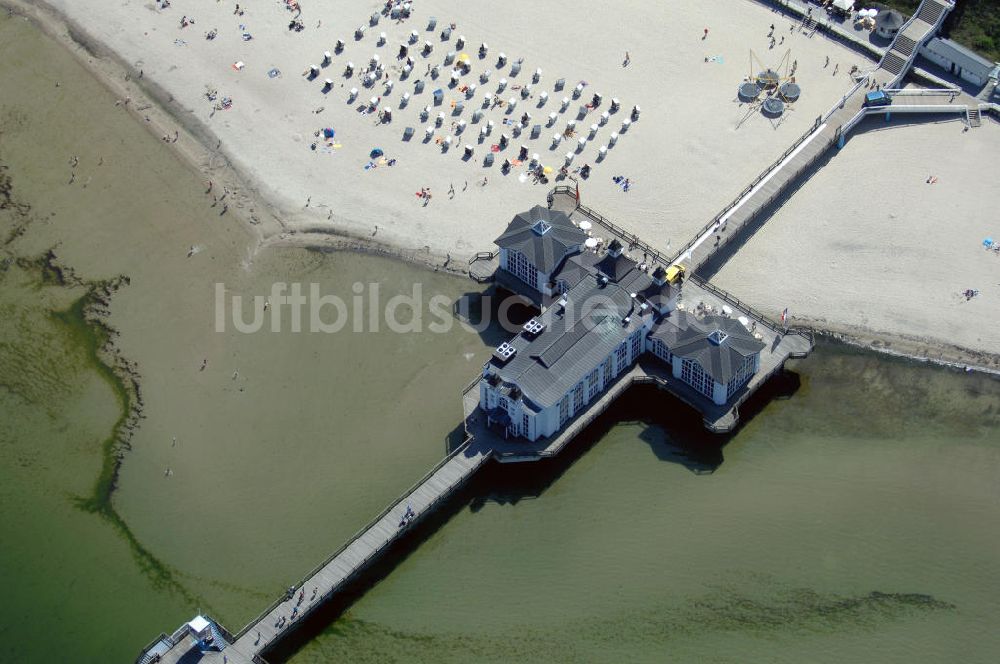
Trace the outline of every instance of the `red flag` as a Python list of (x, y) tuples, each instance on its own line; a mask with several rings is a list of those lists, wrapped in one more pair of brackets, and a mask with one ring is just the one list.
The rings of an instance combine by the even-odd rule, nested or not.
[(579, 203), (580, 201), (580, 195), (579, 184), (580, 183), (576, 182), (576, 190), (575, 194), (576, 202)]

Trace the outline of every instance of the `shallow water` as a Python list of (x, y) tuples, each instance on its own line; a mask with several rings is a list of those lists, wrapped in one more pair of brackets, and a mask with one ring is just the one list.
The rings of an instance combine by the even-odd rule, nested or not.
[[(691, 471), (683, 446), (693, 442), (682, 428), (627, 421), (611, 429), (557, 478), (536, 497), (512, 503), (482, 485), (512, 483), (512, 476), (545, 475), (546, 470), (503, 466), (476, 489), (486, 498), (480, 509), (463, 508), (291, 661), (611, 661), (900, 661), (988, 661), (1000, 645), (992, 624), (998, 607), (993, 581), (1000, 572), (1000, 535), (993, 526), (1000, 517), (1000, 440), (1000, 383), (826, 348), (796, 366), (805, 383), (790, 400), (772, 402), (724, 447), (722, 464), (711, 475)], [(632, 394), (624, 416), (663, 402), (647, 394)]]
[[(474, 285), (379, 258), (289, 250), (254, 253), (252, 236), (205, 203), (202, 183), (133, 120), (111, 111), (114, 101), (61, 50), (21, 23), (0, 17), (0, 65), (1, 119), (0, 159), (11, 168), (16, 194), (32, 205), (33, 223), (3, 254), (31, 257), (51, 246), (87, 280), (127, 273), (132, 283), (115, 296), (111, 321), (120, 331), (119, 345), (142, 373), (146, 416), (127, 456), (113, 504), (128, 530), (78, 507), (101, 471), (103, 444), (120, 413), (116, 393), (89, 354), (87, 338), (66, 311), (81, 292), (45, 284), (39, 271), (11, 266), (0, 277), (0, 422), (1, 572), (8, 598), (0, 625), (0, 660), (48, 661), (59, 651), (80, 662), (131, 661), (145, 643), (204, 609), (235, 631), (428, 469), (443, 453), (460, 419), (459, 389), (476, 373), (492, 342), (473, 334), (319, 334), (214, 332), (214, 283), (225, 283), (230, 294), (266, 294), (274, 281), (316, 283), (350, 301), (353, 283), (379, 282), (384, 300), (420, 281), (426, 292), (457, 296)], [(294, 661), (684, 660), (983, 660), (1000, 645), (989, 621), (999, 608), (991, 590), (1000, 560), (997, 427), (999, 383), (828, 348), (796, 366), (804, 383), (790, 399), (770, 403), (717, 454), (703, 448), (707, 436), (693, 434), (667, 403), (635, 392), (618, 412), (629, 421), (607, 431), (586, 451), (550, 466), (488, 468), (440, 527), (320, 636), (294, 656)], [(66, 184), (66, 160), (80, 154), (80, 180)], [(634, 421), (650, 409), (660, 413), (656, 425)], [(192, 244), (206, 249), (187, 259)]]

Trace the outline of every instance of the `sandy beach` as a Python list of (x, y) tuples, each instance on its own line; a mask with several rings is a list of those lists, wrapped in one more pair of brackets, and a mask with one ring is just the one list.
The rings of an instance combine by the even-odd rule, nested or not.
[[(1000, 236), (996, 213), (1000, 198), (989, 164), (1000, 151), (1000, 125), (991, 119), (979, 128), (964, 132), (964, 122), (956, 121), (903, 125), (872, 118), (794, 195), (714, 278), (717, 284), (765, 307), (775, 316), (788, 306), (792, 325), (809, 325), (876, 343), (885, 349), (956, 362), (966, 361), (999, 369), (996, 353), (1000, 346), (1000, 255), (983, 247), (983, 239)], [(969, 299), (962, 293), (968, 289), (979, 293)]]
[[(494, 165), (486, 187), (461, 188), (483, 169), (433, 145), (400, 142), (401, 127), (414, 122), (418, 104), (387, 128), (373, 126), (339, 99), (318, 122), (308, 109), (324, 95), (297, 75), (299, 62), (317, 59), (282, 47), (313, 38), (315, 23), (288, 35), (288, 14), (276, 0), (249, 0), (274, 25), (266, 64), (250, 63), (251, 40), (223, 38), (222, 22), (231, 20), (233, 5), (176, 0), (165, 12), (152, 3), (58, 3), (90, 26), (86, 31), (114, 45), (134, 43), (126, 62), (163, 58), (153, 69), (125, 67), (99, 43), (57, 22), (43, 23), (65, 51), (1, 14), (0, 167), (11, 173), (15, 203), (29, 205), (24, 221), (2, 214), (4, 258), (32, 259), (50, 252), (83, 280), (128, 278), (128, 284), (92, 314), (115, 331), (113, 349), (135, 366), (144, 400), (117, 485), (105, 495), (120, 523), (81, 509), (107, 456), (101, 445), (121, 406), (89, 365), (58, 349), (65, 325), (51, 315), (53, 284), (5, 283), (7, 381), (38, 391), (26, 402), (8, 385), (0, 439), (11, 462), (3, 466), (8, 531), (18, 533), (3, 550), (10, 583), (1, 658), (42, 662), (61, 651), (81, 662), (130, 661), (148, 640), (202, 611), (237, 629), (439, 459), (460, 429), (459, 391), (499, 341), (489, 334), (240, 334), (213, 328), (213, 284), (225, 283), (230, 294), (266, 294), (275, 281), (316, 282), (349, 298), (353, 282), (379, 283), (386, 298), (422, 282), (426, 293), (481, 294), (482, 285), (377, 257), (299, 249), (298, 246), (344, 245), (439, 265), (460, 243), (485, 249), (514, 211), (541, 202), (549, 187), (501, 177)], [(717, 475), (692, 474), (668, 424), (644, 423), (648, 407), (639, 394), (625, 425), (539, 487), (506, 474), (485, 481), (476, 503), (461, 511), (295, 662), (343, 660), (466, 661), (483, 653), (510, 659), (621, 656), (624, 635), (640, 661), (664, 651), (664, 633), (690, 629), (688, 640), (665, 644), (695, 660), (728, 648), (739, 658), (880, 649), (901, 661), (939, 660), (959, 642), (990, 650), (980, 637), (997, 610), (989, 592), (993, 543), (980, 526), (993, 521), (995, 381), (840, 351), (821, 351), (793, 369), (804, 378), (793, 399), (776, 399), (728, 447)], [(766, 310), (789, 306), (794, 322), (882, 342), (912, 332), (918, 353), (939, 356), (947, 342), (994, 349), (996, 258), (981, 251), (982, 228), (997, 202), (986, 168), (997, 153), (994, 123), (964, 134), (959, 123), (860, 132), (736, 257), (716, 280)], [(688, 18), (631, 2), (562, 17), (553, 7), (458, 23), (473, 45), (489, 34), (490, 54), (523, 43), (546, 75), (558, 65), (643, 115), (581, 188), (586, 202), (664, 247), (693, 233), (847, 87), (848, 53), (818, 35), (795, 50), (807, 91), (801, 111), (776, 128), (731, 100), (751, 32), (759, 54), (770, 22), (778, 18), (749, 0), (718, 2), (703, 45), (702, 3), (682, 9)], [(864, 609), (871, 590), (934, 598), (960, 606), (956, 613), (916, 614), (904, 604), (890, 624), (885, 601)], [(600, 26), (664, 26), (623, 68), (617, 44), (601, 44)], [(762, 625), (774, 630), (774, 615), (805, 615), (787, 640), (747, 624), (742, 598), (763, 602)], [(219, 16), (219, 43), (233, 41), (229, 53), (164, 60), (208, 45), (209, 18)], [(352, 56), (368, 49), (350, 41), (369, 10), (350, 9), (336, 33)], [(335, 126), (343, 147), (315, 153), (308, 148), (315, 126)], [(731, 623), (662, 603), (716, 601)], [(234, 101), (214, 116), (198, 90), (210, 82)], [(864, 613), (848, 613), (840, 623), (826, 609), (859, 597)], [(364, 171), (372, 145), (398, 164)], [(72, 399), (75, 371), (100, 388)], [(840, 74), (823, 73), (823, 53), (842, 54)], [(634, 177), (628, 194), (612, 185), (613, 173)], [(195, 12), (197, 32), (177, 27), (183, 12)], [(666, 53), (652, 48), (683, 34), (687, 42)], [(430, 185), (435, 197), (426, 208), (412, 195)], [(969, 303), (953, 298), (959, 288), (981, 288)], [(890, 197), (897, 220), (870, 202)], [(861, 301), (869, 319), (849, 328)], [(527, 615), (523, 597), (545, 590)], [(462, 616), (481, 616), (471, 638)], [(716, 594), (731, 573), (736, 593)]]
[[(499, 163), (519, 156), (521, 145), (557, 170), (573, 151), (570, 171), (586, 163), (593, 167), (589, 180), (579, 179), (582, 201), (666, 251), (686, 240), (850, 87), (849, 69), (874, 64), (819, 33), (810, 38), (765, 5), (745, 0), (661, 5), (631, 1), (579, 11), (516, 0), (484, 13), (481, 8), (434, 1), (416, 3), (409, 20), (368, 22), (381, 4), (304, 3), (300, 15), (279, 1), (235, 3), (176, 0), (164, 8), (161, 2), (48, 0), (71, 26), (70, 37), (90, 49), (77, 51), (122, 95), (116, 112), (132, 112), (230, 195), (234, 210), (255, 227), (259, 244), (336, 244), (374, 248), (419, 262), (461, 270), (468, 255), (488, 248), (514, 212), (539, 203), (552, 185), (575, 180), (533, 182), (522, 163), (503, 176)], [(790, 306), (800, 321), (868, 341), (891, 337), (959, 348), (948, 357), (977, 364), (996, 362), (975, 353), (996, 353), (996, 339), (979, 328), (997, 329), (988, 269), (927, 288), (923, 281), (936, 279), (917, 261), (891, 263), (901, 287), (938, 294), (928, 309), (915, 297), (909, 310), (890, 305), (889, 289), (857, 280), (822, 297), (789, 275), (814, 268), (808, 254), (817, 247), (798, 236), (780, 238), (769, 224), (748, 249), (720, 275), (720, 284), (772, 314)], [(892, 187), (883, 183), (888, 171), (866, 151), (860, 136), (832, 161), (854, 171), (868, 166), (867, 197), (854, 190), (836, 205), (851, 207), (860, 233), (823, 244), (825, 261), (871, 275), (879, 274), (886, 259), (884, 213), (861, 202), (891, 188), (900, 218), (928, 220), (905, 236), (912, 242), (947, 226), (925, 208), (925, 181), (915, 176)], [(776, 123), (736, 100), (735, 87), (749, 72), (794, 62), (803, 97)], [(940, 154), (972, 170), (996, 139), (996, 123), (964, 136), (959, 125), (930, 152), (917, 131), (893, 132), (883, 147), (913, 166), (917, 155)], [(981, 312), (965, 333), (950, 333), (951, 318), (932, 321), (960, 289), (980, 287), (984, 296), (965, 309)], [(817, 211), (844, 180), (822, 170), (784, 208)], [(449, 88), (450, 67), (443, 64), (450, 50), (469, 54), (472, 70)], [(486, 95), (518, 100), (514, 112), (490, 105), (477, 123), (472, 116)], [(385, 68), (371, 88), (360, 78), (376, 54)], [(552, 137), (574, 119), (578, 133), (554, 147)], [(503, 133), (510, 139), (489, 167), (482, 162)], [(403, 78), (400, 44), (408, 44), (413, 73)], [(782, 258), (782, 273), (761, 265), (765, 252)], [(634, 105), (641, 107), (640, 118), (626, 132), (620, 127)], [(514, 138), (512, 124), (530, 112), (525, 134)], [(600, 115), (614, 97), (622, 107), (605, 122)], [(910, 345), (911, 354), (936, 357), (933, 347)], [(542, 73), (525, 99), (519, 94), (538, 68)], [(596, 92), (604, 97), (601, 108), (581, 109)], [(620, 136), (598, 163), (598, 147), (610, 144), (612, 131)], [(632, 180), (628, 193), (611, 180), (618, 174)], [(932, 190), (938, 198), (956, 184), (953, 178)], [(593, 123), (597, 133), (577, 152), (577, 138), (589, 135)], [(393, 121), (381, 123), (377, 112), (389, 108)], [(314, 81), (305, 74), (313, 63), (321, 68)], [(528, 138), (533, 125), (542, 124), (539, 138)], [(440, 107), (433, 104), (433, 90), (442, 89)], [(429, 202), (415, 195), (425, 188), (433, 194)], [(480, 143), (480, 126), (495, 124)], [(375, 96), (376, 113), (361, 112)], [(403, 141), (405, 127), (414, 128), (413, 140)], [(977, 235), (990, 232), (969, 218)], [(979, 146), (963, 158), (960, 145)], [(522, 60), (520, 74), (511, 76), (511, 65)], [(335, 132), (328, 142), (319, 133), (327, 127)], [(302, 31), (288, 29), (293, 19), (301, 20)], [(465, 144), (473, 147), (473, 157), (463, 160)], [(478, 85), (470, 99), (460, 88)], [(859, 307), (853, 288), (871, 307)], [(566, 79), (565, 90), (554, 90), (557, 79)], [(426, 74), (440, 64), (440, 79)], [(947, 171), (924, 164), (919, 171)], [(771, 24), (777, 41), (770, 49)], [(446, 40), (441, 30), (455, 26)]]
[[(576, 122), (585, 137), (597, 122), (598, 133), (574, 159), (572, 167), (591, 164), (593, 175), (580, 188), (588, 203), (662, 245), (685, 240), (851, 85), (847, 70), (864, 59), (819, 35), (810, 38), (787, 29), (793, 24), (752, 1), (726, 0), (724, 13), (711, 4), (657, 5), (632, 1), (570, 13), (560, 6), (514, 1), (486, 14), (478, 7), (439, 2), (416, 3), (411, 19), (399, 23), (383, 18), (358, 41), (353, 34), (379, 6), (344, 2), (303, 4), (303, 32), (287, 29), (293, 14), (280, 2), (242, 2), (243, 15), (233, 15), (235, 4), (176, 0), (166, 10), (149, 3), (99, 0), (86, 5), (58, 0), (51, 3), (94, 41), (107, 45), (146, 82), (154, 82), (172, 102), (167, 108), (196, 135), (219, 137), (222, 152), (277, 210), (284, 230), (334, 230), (457, 259), (487, 248), (515, 211), (539, 202), (551, 186), (524, 180), (527, 163), (502, 176), (499, 167), (504, 158), (516, 159), (522, 144), (556, 170), (576, 147), (576, 137), (551, 150), (552, 137), (598, 92), (604, 105)], [(737, 84), (749, 73), (751, 48), (764, 66), (777, 67), (789, 48), (805, 94), (778, 127), (762, 116), (734, 101)], [(460, 85), (479, 85), (472, 99), (446, 84), (451, 66), (443, 66), (438, 81), (425, 75), (429, 66), (441, 65), (461, 34), (473, 66)], [(367, 89), (357, 77), (373, 56), (378, 55), (395, 87), (387, 94), (382, 83)], [(519, 100), (514, 114), (501, 107), (487, 110), (478, 124), (471, 117), (486, 93), (494, 94), (505, 76), (509, 82), (499, 98)], [(517, 119), (526, 110), (542, 128), (540, 138), (514, 137), (504, 119)], [(398, 50), (416, 29), (413, 74), (400, 81)], [(453, 136), (453, 147), (445, 153), (435, 140), (424, 143), (425, 127), (442, 111), (446, 117), (433, 139)], [(372, 97), (382, 97), (379, 107), (393, 110), (393, 122), (378, 126), (375, 115), (357, 111)], [(503, 132), (511, 139), (490, 168), (481, 161)], [(364, 169), (374, 148), (381, 148), (396, 165)], [(333, 146), (311, 149), (317, 130), (334, 128)], [(634, 104), (642, 109), (640, 120), (624, 134), (619, 128)], [(321, 65), (326, 50), (333, 59), (312, 82), (302, 74), (312, 64)], [(616, 96), (623, 108), (601, 126), (600, 114)], [(612, 130), (621, 135), (602, 163), (596, 161), (599, 146), (608, 144)], [(527, 100), (514, 87), (529, 84), (536, 69), (543, 71)], [(629, 177), (634, 183), (627, 195), (610, 180), (615, 174)], [(434, 197), (426, 208), (414, 194), (426, 186)], [(785, 42), (768, 49), (770, 24)], [(493, 120), (493, 133), (479, 144), (480, 126)], [(462, 118), (469, 124), (459, 136), (450, 126)], [(444, 90), (441, 107), (433, 106), (432, 90)], [(463, 162), (464, 144), (475, 147), (474, 158)], [(441, 41), (441, 29), (455, 24), (450, 40)], [(510, 76), (511, 65), (524, 58), (520, 75)], [(416, 131), (412, 141), (401, 140), (407, 125)], [(214, 110), (224, 97), (232, 100), (229, 110)], [(420, 54), (424, 40), (434, 45), (429, 57)], [(344, 77), (347, 62), (355, 63), (354, 78)], [(586, 83), (579, 100), (571, 91), (581, 81)], [(344, 52), (333, 54), (337, 38), (345, 40)], [(466, 105), (461, 115), (453, 114), (452, 101)], [(403, 92), (411, 93), (409, 105), (399, 108)], [(496, 68), (500, 53), (507, 54), (507, 66)], [(431, 118), (421, 121), (420, 112), (430, 104)], [(488, 55), (480, 60), (477, 51), (485, 41)], [(566, 80), (565, 91), (553, 90), (559, 78)], [(437, 29), (426, 31), (431, 16), (437, 17)], [(208, 89), (217, 91), (216, 103), (205, 98)], [(546, 127), (551, 112), (558, 113), (554, 127)], [(492, 72), (487, 84), (478, 79), (487, 69)], [(386, 45), (377, 46), (381, 31), (387, 33)], [(422, 93), (415, 93), (417, 79), (426, 83)], [(351, 88), (358, 88), (357, 100), (349, 102)], [(181, 28), (185, 15), (196, 23)], [(326, 77), (335, 84), (324, 94)], [(541, 91), (550, 98), (539, 107)], [(571, 102), (561, 111), (563, 96)]]

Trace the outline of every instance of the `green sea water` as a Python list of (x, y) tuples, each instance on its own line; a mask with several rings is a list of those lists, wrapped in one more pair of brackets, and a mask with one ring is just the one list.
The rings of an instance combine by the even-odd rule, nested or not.
[(676, 408), (650, 393), (632, 393), (619, 410), (625, 421), (597, 434), (575, 461), (545, 470), (502, 467), (482, 478), (469, 505), (461, 509), (329, 627), (297, 653), (291, 661), (660, 661), (893, 662), (992, 661), (1000, 646), (994, 625), (998, 607), (995, 580), (1000, 572), (1000, 535), (994, 527), (1000, 514), (1000, 386), (997, 382), (826, 347), (795, 367), (803, 383), (790, 399), (771, 402), (714, 457), (703, 440), (668, 412), (629, 422), (659, 408)]
[[(204, 185), (127, 115), (112, 115), (113, 99), (59, 48), (19, 20), (0, 18), (0, 89), (17, 91), (0, 99), (0, 162), (9, 168), (15, 200), (30, 206), (29, 222), (1, 209), (0, 334), (0, 576), (6, 593), (0, 629), (0, 661), (128, 662), (149, 641), (204, 609), (235, 631), (422, 474), (443, 454), (461, 417), (458, 391), (488, 354), (496, 334), (250, 334), (213, 332), (213, 283), (225, 282), (231, 294), (264, 294), (274, 280), (315, 282), (349, 300), (353, 283), (379, 283), (386, 298), (420, 281), (426, 292), (458, 297), (474, 284), (377, 257), (283, 249), (253, 255), (238, 223), (197, 201)], [(391, 560), (378, 567), (308, 640), (291, 641), (273, 661), (827, 661), (993, 661), (999, 649), (995, 579), (1000, 578), (1000, 382), (825, 346), (776, 386), (773, 396), (722, 449), (671, 401), (634, 391), (604, 423), (553, 464), (489, 467)], [(93, 510), (112, 429), (122, 415), (122, 394), (93, 353), (99, 338), (77, 315), (81, 288), (59, 286), (33, 260), (51, 247), (86, 280), (131, 276), (110, 307), (118, 345), (142, 373), (145, 417), (123, 461), (119, 486), (104, 512)], [(80, 180), (66, 185), (66, 158), (81, 155)], [(49, 130), (73, 119), (73, 135)], [(184, 254), (195, 243), (206, 249), (189, 260)]]

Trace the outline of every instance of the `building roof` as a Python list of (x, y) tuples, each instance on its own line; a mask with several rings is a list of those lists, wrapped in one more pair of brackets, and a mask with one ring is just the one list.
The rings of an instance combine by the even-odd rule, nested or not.
[(746, 359), (760, 352), (765, 344), (758, 340), (737, 320), (721, 316), (707, 316), (701, 320), (689, 315), (675, 319), (688, 324), (676, 336), (676, 340), (673, 345), (664, 341), (675, 356), (698, 361), (704, 371), (718, 383), (728, 384), (743, 365)]
[(564, 281), (567, 289), (572, 288), (581, 282), (584, 278), (594, 275), (594, 266), (599, 262), (600, 258), (595, 254), (591, 252), (584, 252), (572, 256), (567, 259), (557, 274), (552, 277), (554, 281)]
[[(592, 273), (566, 293), (567, 306), (552, 305), (539, 318), (545, 326), (541, 334), (531, 339), (521, 334), (508, 342), (517, 349), (517, 354), (505, 364), (494, 361), (496, 375), (504, 382), (517, 385), (528, 403), (537, 404), (536, 410), (551, 407), (614, 352), (615, 348), (643, 325), (643, 315), (627, 291), (614, 283), (601, 284)], [(651, 310), (644, 315), (653, 315)]]
[(966, 70), (986, 78), (994, 64), (982, 56), (967, 48), (951, 40), (941, 39), (936, 37), (929, 40), (924, 48), (938, 55), (947, 59)]
[(637, 262), (623, 253), (615, 256), (608, 252), (600, 261), (596, 263), (595, 267), (612, 281), (619, 283), (623, 281), (626, 277), (636, 266)]
[(876, 16), (876, 24), (878, 28), (893, 30), (897, 30), (905, 23), (906, 19), (901, 13), (894, 9), (887, 9), (879, 12)]
[[(569, 256), (550, 278), (565, 283), (565, 306), (554, 302), (537, 319), (544, 326), (539, 334), (520, 334), (506, 343), (516, 350), (512, 357), (492, 359), (493, 373), (505, 386), (518, 386), (523, 403), (536, 412), (555, 405), (575, 386), (610, 356), (622, 342), (665, 309), (665, 305), (679, 294), (681, 284), (658, 284), (630, 258), (616, 249), (601, 255), (588, 251)], [(672, 350), (680, 344), (696, 355), (698, 346), (716, 328), (682, 312), (672, 312), (654, 329)], [(747, 331), (736, 321), (721, 318), (723, 326), (737, 325), (745, 332), (731, 331), (732, 345), (722, 353), (757, 351), (764, 346), (751, 337), (746, 342)], [(710, 351), (702, 363), (706, 371), (720, 373), (731, 364), (737, 369), (743, 364), (741, 359), (710, 361)], [(534, 218), (526, 213), (520, 227), (533, 233), (527, 224)]]
[(505, 231), (494, 241), (499, 247), (516, 250), (525, 255), (526, 259), (542, 273), (551, 274), (559, 265), (566, 255), (575, 251), (583, 244), (587, 237), (585, 233), (574, 225), (564, 212), (550, 210), (541, 206), (535, 206), (531, 210), (517, 214), (512, 220)]

